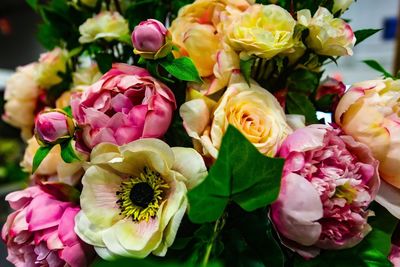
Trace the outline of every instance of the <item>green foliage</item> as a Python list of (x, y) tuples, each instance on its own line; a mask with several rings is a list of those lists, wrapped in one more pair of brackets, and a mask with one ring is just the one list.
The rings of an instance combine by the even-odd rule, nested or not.
[(357, 45), (359, 44), (371, 36), (378, 32), (382, 30), (383, 29), (361, 29), (363, 30), (358, 30), (354, 32), (356, 38), (356, 42), (355, 45)]
[(71, 140), (68, 140), (68, 141), (61, 143), (61, 157), (65, 163), (70, 163), (77, 161), (80, 161), (80, 159), (76, 154), (74, 148), (73, 149)]
[(288, 89), (292, 91), (300, 92), (306, 94), (312, 94), (318, 87), (321, 75), (321, 73), (311, 71), (307, 69), (301, 68), (295, 70), (288, 76), (287, 85)]
[(316, 110), (314, 106), (310, 100), (307, 96), (301, 93), (295, 92), (289, 92), (287, 96), (286, 105), (287, 110), (289, 114), (297, 114), (304, 115), (307, 123), (318, 123), (318, 121), (316, 115)]
[(202, 81), (196, 68), (192, 60), (188, 57), (183, 57), (175, 59), (168, 59), (168, 57), (164, 60), (160, 60), (159, 62), (160, 64), (166, 71), (179, 80), (191, 82), (201, 83)]
[(32, 168), (32, 173), (36, 173), (35, 172), (40, 165), (41, 163), (49, 153), (52, 148), (52, 146), (47, 146), (43, 147), (39, 147), (39, 149), (37, 150), (33, 159)]
[(392, 74), (387, 71), (384, 67), (380, 65), (377, 61), (373, 60), (364, 60), (363, 62), (373, 69), (379, 72), (386, 78), (394, 78)]
[(298, 256), (296, 256), (294, 263), (294, 267), (314, 267), (325, 266), (328, 261), (330, 267), (352, 267), (356, 266), (377, 267), (388, 267), (392, 266), (387, 257), (388, 257), (390, 251), (392, 234), (397, 224), (398, 220), (386, 210), (374, 202), (371, 208), (375, 213), (375, 216), (369, 219), (372, 230), (360, 244), (352, 248), (343, 250), (331, 251), (323, 251), (321, 255), (311, 260), (305, 260)]
[(255, 61), (255, 58), (250, 58), (247, 60), (240, 60), (240, 69), (243, 76), (245, 80), (249, 85), (250, 87), (250, 81), (252, 68)]
[(188, 196), (190, 204), (189, 217), (193, 222), (198, 223), (211, 222), (217, 220), (223, 213), (229, 202), (234, 202), (247, 211), (251, 211), (265, 206), (273, 202), (278, 196), (280, 185), (280, 181), (284, 160), (277, 158), (270, 158), (263, 155), (236, 129), (232, 126), (229, 126), (224, 136), (218, 158), (214, 165), (210, 169), (208, 177), (198, 186), (188, 193)]
[(98, 52), (100, 53), (95, 53), (95, 58), (99, 68), (102, 73), (105, 73), (111, 69), (113, 61), (113, 59), (112, 55), (102, 52)]

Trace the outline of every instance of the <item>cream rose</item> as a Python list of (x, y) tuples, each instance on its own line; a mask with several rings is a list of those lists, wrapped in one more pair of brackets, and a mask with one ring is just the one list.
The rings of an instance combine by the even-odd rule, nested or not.
[(257, 147), (260, 152), (268, 156), (275, 156), (278, 148), (288, 134), (293, 132), (287, 123), (284, 112), (275, 97), (252, 80), (250, 87), (244, 80), (240, 80), (231, 84), (221, 98), (217, 104), (205, 97), (194, 99), (183, 104), (180, 109), (180, 114), (183, 119), (185, 128), (188, 133), (194, 140), (196, 149), (202, 149), (202, 153), (207, 156), (217, 158), (219, 148), (220, 148), (223, 136), (229, 124), (235, 127), (252, 143)]
[(130, 39), (129, 35), (129, 31), (128, 22), (117, 12), (104, 11), (87, 20), (79, 27), (79, 31), (81, 35), (79, 39), (79, 43), (89, 43), (95, 41), (95, 40), (104, 38), (106, 41), (117, 40), (121, 41)]
[(5, 112), (2, 118), (8, 123), (15, 127), (21, 129), (21, 135), (24, 140), (29, 139), (33, 134), (32, 130), (34, 123), (34, 113), (36, 106), (37, 99), (39, 95), (39, 87), (35, 80), (35, 73), (37, 66), (36, 62), (29, 65), (18, 67), (16, 71), (7, 82), (4, 97), (6, 103), (4, 107)]
[(294, 45), (293, 35), (296, 22), (286, 10), (276, 5), (266, 5), (256, 4), (247, 9), (243, 14), (240, 14), (234, 18), (227, 32), (227, 42), (233, 47), (235, 51), (240, 52), (241, 57), (256, 56), (263, 58), (269, 59), (280, 53), (289, 51)]
[(36, 79), (38, 84), (42, 87), (46, 89), (61, 82), (62, 78), (59, 75), (60, 72), (63, 73), (66, 71), (68, 60), (69, 58), (67, 50), (57, 47), (51, 51), (41, 54), (37, 67), (36, 72)]
[(306, 45), (310, 48), (314, 50), (317, 54), (329, 56), (339, 56), (352, 55), (353, 53), (352, 49), (354, 46), (356, 39), (354, 34), (349, 24), (348, 24), (343, 20), (339, 18), (335, 18), (327, 9), (320, 6), (312, 18), (311, 15), (310, 10), (306, 9), (298, 11), (297, 14), (298, 23), (308, 27), (309, 31), (309, 35), (306, 40)]

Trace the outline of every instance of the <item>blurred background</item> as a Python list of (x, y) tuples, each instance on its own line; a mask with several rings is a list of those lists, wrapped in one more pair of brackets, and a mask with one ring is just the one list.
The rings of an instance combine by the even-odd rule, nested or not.
[[(357, 0), (345, 14), (344, 18), (349, 20), (353, 30), (369, 28), (382, 28), (383, 30), (355, 48), (353, 57), (339, 58), (338, 65), (332, 64), (328, 65), (325, 74), (330, 76), (341, 77), (346, 85), (359, 81), (377, 78), (379, 74), (364, 64), (361, 60), (370, 59), (375, 59), (388, 70), (394, 72), (399, 69), (400, 55), (400, 45), (396, 42), (397, 25), (400, 0)], [(3, 98), (5, 83), (16, 67), (37, 60), (39, 55), (43, 50), (35, 37), (37, 25), (39, 21), (38, 17), (23, 0), (0, 0), (0, 114), (3, 113)], [(19, 164), (25, 144), (20, 140), (18, 131), (7, 125), (0, 120), (0, 227), (3, 224), (9, 212), (8, 206), (3, 199), (7, 193), (23, 186), (27, 174), (22, 173), (19, 168)], [(7, 254), (4, 244), (0, 241), (0, 267), (12, 266), (5, 259)]]

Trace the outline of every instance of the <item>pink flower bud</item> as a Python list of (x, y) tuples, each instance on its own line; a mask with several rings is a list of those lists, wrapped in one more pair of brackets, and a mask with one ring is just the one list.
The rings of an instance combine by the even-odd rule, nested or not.
[(35, 125), (35, 134), (36, 138), (40, 144), (54, 144), (58, 143), (64, 139), (72, 137), (74, 130), (74, 125), (72, 119), (67, 116), (62, 110), (51, 110), (49, 111), (45, 111), (39, 114), (36, 120)]
[(340, 98), (344, 95), (346, 88), (343, 82), (334, 78), (328, 77), (321, 83), (316, 92), (315, 99), (319, 108), (323, 111), (329, 112), (333, 112), (336, 108)]
[(149, 19), (141, 22), (138, 26), (136, 26), (132, 34), (132, 42), (135, 49), (142, 52), (151, 52), (155, 53), (162, 48), (165, 43), (165, 39), (167, 32), (167, 30), (164, 25), (160, 22), (153, 19)]

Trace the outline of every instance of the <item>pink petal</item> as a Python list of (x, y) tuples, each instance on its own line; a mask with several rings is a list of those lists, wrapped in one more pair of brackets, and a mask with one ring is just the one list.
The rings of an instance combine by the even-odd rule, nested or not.
[(111, 101), (111, 105), (115, 112), (120, 112), (127, 113), (133, 106), (129, 98), (124, 95), (120, 93), (113, 97), (113, 98)]

